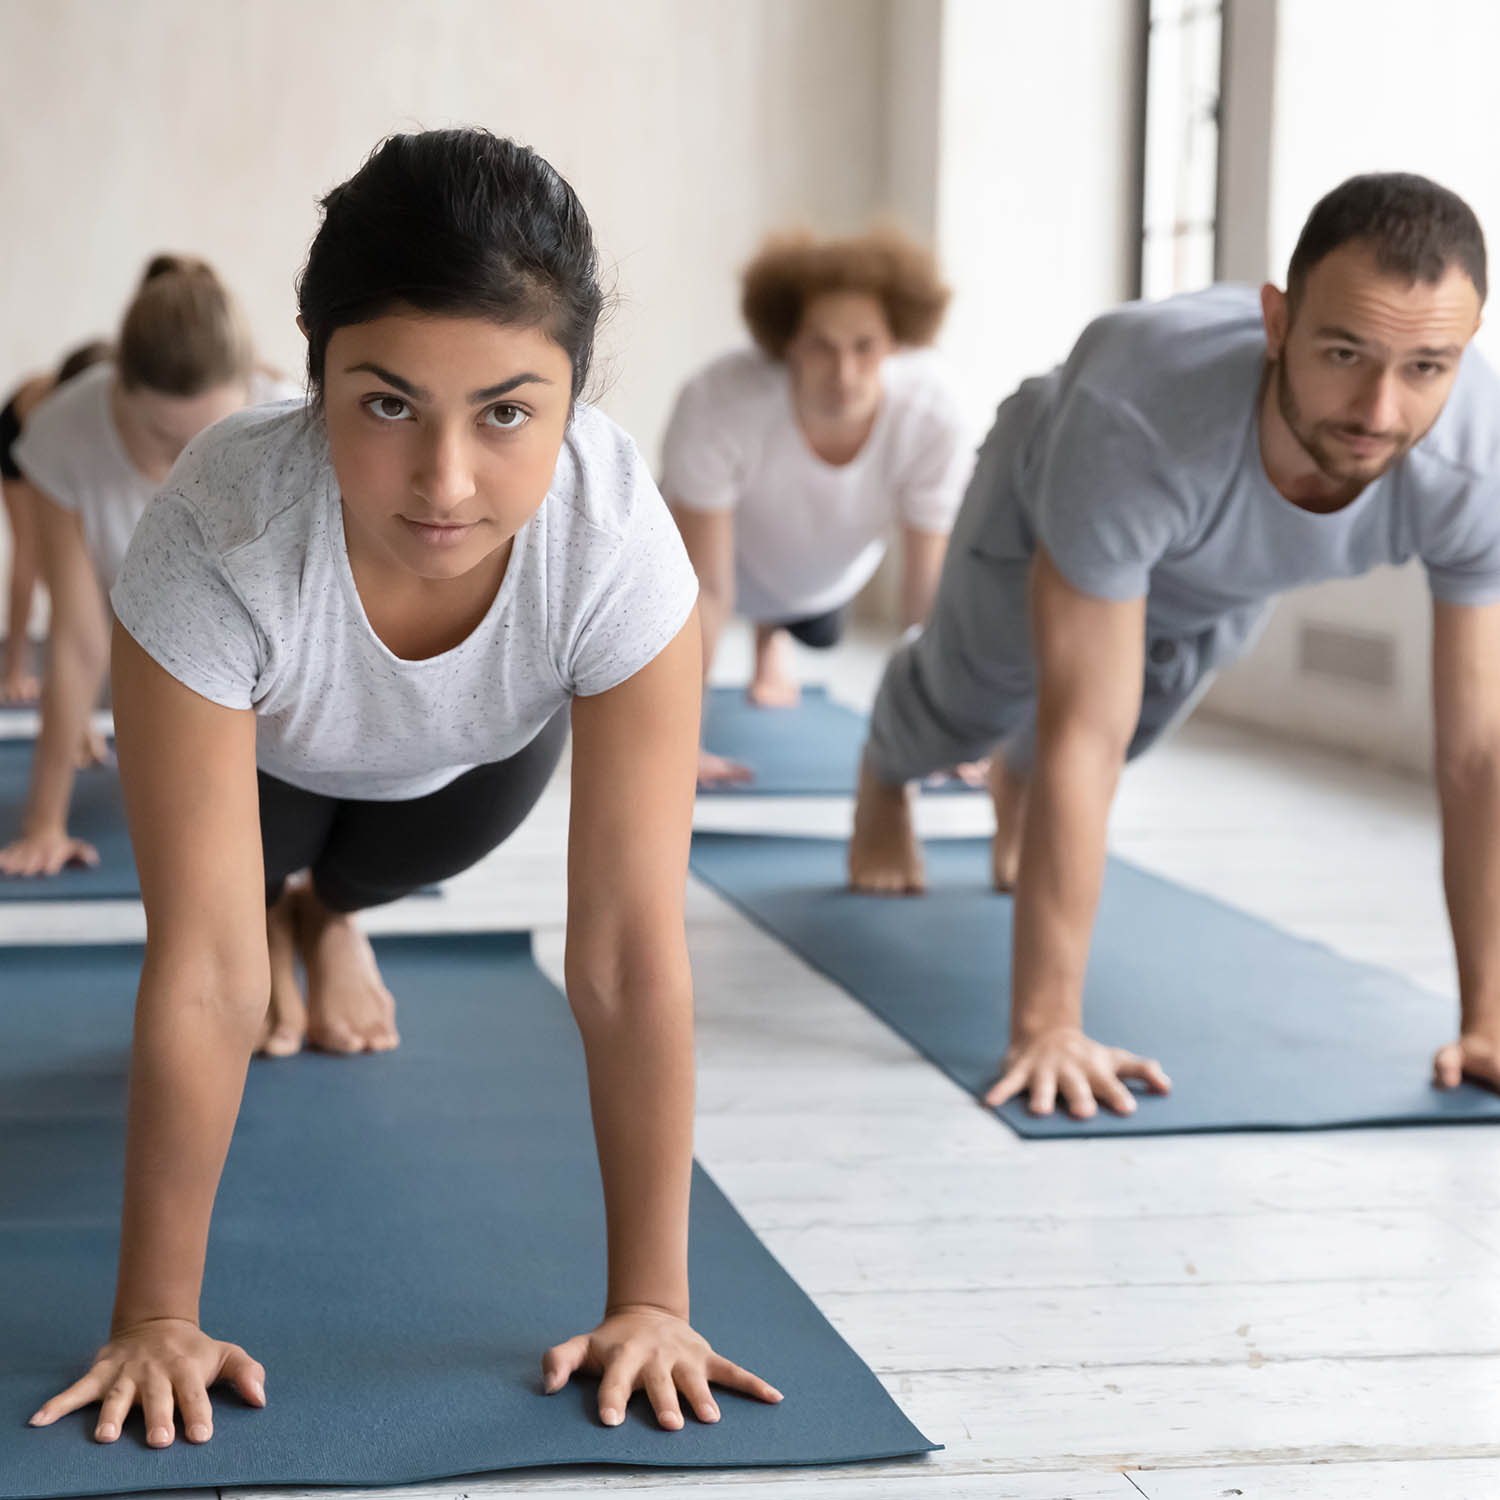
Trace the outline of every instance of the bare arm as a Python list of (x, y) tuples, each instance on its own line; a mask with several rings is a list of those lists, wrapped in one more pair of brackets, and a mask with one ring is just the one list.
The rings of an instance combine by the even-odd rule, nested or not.
[(109, 662), (109, 628), (106, 608), (78, 515), (61, 507), (33, 487), (41, 572), (51, 597), (50, 642), (42, 695), (41, 725), (20, 839), (0, 851), (0, 868), (11, 874), (56, 874), (71, 858), (98, 859), (93, 850), (68, 838), (66, 829), (78, 753)]
[(1500, 1087), (1500, 868), (1500, 605), (1469, 607), (1436, 602), (1434, 609), (1433, 669), (1437, 775), (1443, 839), (1443, 878), (1458, 967), (1461, 1009), (1461, 1040), (1440, 1052), (1436, 1067), (1438, 1081), (1452, 1087), (1465, 1072)]
[(699, 612), (702, 636), (702, 678), (706, 683), (723, 628), (732, 615), (735, 601), (734, 518), (732, 511), (698, 511), (672, 502), (672, 512), (699, 582)]
[(1030, 576), (1030, 615), (1039, 675), (1037, 753), (1023, 829), (1014, 916), (1011, 1043), (1004, 1076), (988, 1098), (995, 1104), (1029, 1086), (1033, 1111), (1048, 1113), (1059, 1090), (1075, 1116), (1093, 1115), (1096, 1096), (1123, 1113), (1134, 1107), (1120, 1076), (1141, 1076), (1160, 1089), (1166, 1082), (1155, 1065), (1088, 1041), (1082, 1031), (1083, 982), (1105, 864), (1108, 814), (1129, 743), (1139, 718), (1144, 670), (1145, 599), (1110, 602), (1074, 590), (1045, 553), (1038, 551)]
[(936, 594), (948, 540), (948, 533), (923, 531), (906, 524), (902, 534), (901, 624), (904, 630), (925, 623), (929, 617)]
[(210, 1425), (206, 1387), (222, 1374), (233, 1376), (248, 1399), (256, 1399), (264, 1373), (235, 1346), (219, 1344), (197, 1331), (199, 1296), (212, 1206), (239, 1107), (247, 1066), (270, 993), (252, 712), (214, 706), (174, 680), (120, 627), (114, 640), (114, 696), (118, 753), (149, 932), (137, 1002), (132, 1058), (121, 1251), (111, 1338), (89, 1375), (37, 1414), (48, 1422), (109, 1392), (101, 1409), (99, 1434), (112, 1441), (136, 1399), (144, 1407), (153, 1445), (171, 1441), (174, 1401), (189, 1435)]
[(714, 1355), (690, 1328), (687, 1255), (694, 1088), (692, 993), (683, 910), (693, 803), (700, 692), (700, 628), (695, 614), (657, 658), (616, 689), (575, 701), (566, 976), (569, 999), (584, 1042), (606, 1213), (609, 1255), (606, 1316), (599, 1329), (548, 1351), (547, 1388), (557, 1390), (577, 1367), (600, 1370), (600, 1416), (615, 1426), (635, 1385), (644, 1384), (664, 1427), (681, 1426), (676, 1389), (680, 1388), (703, 1420), (718, 1417), (706, 1383), (716, 1379), (766, 1399), (778, 1399), (770, 1386)]

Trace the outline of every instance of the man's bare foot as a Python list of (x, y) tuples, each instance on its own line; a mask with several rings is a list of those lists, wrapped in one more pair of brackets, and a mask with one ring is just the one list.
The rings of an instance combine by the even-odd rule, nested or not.
[(35, 704), (39, 701), (41, 686), (39, 678), (21, 669), (7, 672), (0, 679), (0, 706), (22, 706)]
[(324, 1051), (347, 1054), (394, 1049), (400, 1042), (394, 1019), (395, 999), (384, 985), (371, 945), (351, 914), (329, 911), (310, 887), (300, 897), (299, 944), (308, 981), (307, 1043)]
[(849, 858), (850, 886), (857, 890), (886, 894), (913, 894), (925, 891), (925, 874), (921, 852), (914, 830), (911, 790), (905, 786), (892, 786), (880, 780), (865, 759), (861, 764)]
[(267, 912), (267, 931), (271, 978), (270, 998), (266, 1019), (255, 1050), (259, 1054), (272, 1057), (290, 1056), (301, 1050), (307, 1029), (307, 1015), (297, 975), (297, 952), (299, 932), (299, 912), (302, 895), (301, 885), (289, 881), (280, 898)]
[(989, 763), (988, 781), (994, 808), (996, 829), (992, 844), (992, 869), (995, 889), (1003, 894), (1013, 891), (1018, 877), (1022, 834), (1029, 781), (1025, 775), (1010, 770), (1002, 754), (996, 751)]
[(792, 708), (800, 702), (800, 689), (792, 670), (789, 638), (782, 629), (772, 626), (757, 626), (755, 634), (755, 670), (747, 691), (747, 699), (755, 706), (763, 708)]

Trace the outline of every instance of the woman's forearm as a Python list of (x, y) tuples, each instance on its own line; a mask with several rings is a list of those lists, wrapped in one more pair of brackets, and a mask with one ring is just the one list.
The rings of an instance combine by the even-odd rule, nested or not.
[(215, 1196), (237, 1116), (249, 1059), (270, 986), (267, 972), (263, 988), (253, 961), (232, 978), (213, 965), (196, 966), (150, 953), (149, 947), (141, 984), (132, 1057), (123, 1221), (114, 1321), (116, 1329), (157, 1317), (196, 1320), (210, 1220)]
[(68, 640), (54, 638), (43, 684), (40, 733), (34, 758), (23, 829), (28, 834), (66, 828), (79, 750), (107, 667), (107, 654), (84, 648)]
[(618, 983), (607, 989), (570, 977), (569, 992), (586, 1050), (591, 1103), (605, 1203), (609, 1251), (608, 1306), (651, 1305), (688, 1318), (688, 1203), (691, 1184), (694, 1078), (691, 984), (685, 950), (667, 971), (625, 967)]

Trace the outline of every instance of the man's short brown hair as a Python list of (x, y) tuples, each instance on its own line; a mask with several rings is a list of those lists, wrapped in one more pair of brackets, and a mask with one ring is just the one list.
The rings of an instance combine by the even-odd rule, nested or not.
[(952, 292), (941, 280), (933, 254), (896, 229), (879, 229), (860, 236), (819, 241), (808, 232), (782, 233), (769, 238), (743, 272), (742, 313), (755, 343), (772, 359), (781, 360), (800, 327), (807, 304), (820, 295), (844, 292), (867, 293), (881, 302), (892, 338), (901, 346), (929, 345), (937, 334)]

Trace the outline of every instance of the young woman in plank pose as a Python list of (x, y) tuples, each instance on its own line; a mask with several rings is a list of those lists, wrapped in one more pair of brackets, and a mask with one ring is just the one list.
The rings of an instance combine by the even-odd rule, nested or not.
[[(545, 1353), (546, 1389), (559, 1390), (578, 1369), (599, 1374), (600, 1419), (618, 1425), (633, 1390), (644, 1386), (663, 1428), (683, 1426), (679, 1393), (699, 1421), (717, 1420), (711, 1381), (774, 1402), (774, 1389), (713, 1351), (688, 1323), (687, 1239), (693, 1105), (692, 997), (683, 912), (698, 733), (700, 653), (696, 581), (668, 512), (629, 437), (581, 401), (601, 299), (591, 227), (571, 187), (536, 153), (480, 130), (393, 136), (330, 197), (299, 288), (313, 407), (262, 408), (224, 422), (187, 453), (142, 522), (114, 593), (117, 744), (149, 926), (134, 1040), (121, 1257), (111, 1338), (86, 1376), (35, 1414), (40, 1425), (98, 1400), (97, 1438), (111, 1442), (139, 1403), (152, 1445), (211, 1436), (210, 1386), (222, 1378), (260, 1405), (265, 1371), (245, 1350), (201, 1330), (196, 1319), (210, 1216), (252, 1050), (271, 1003), (288, 1005), (299, 946), (311, 991), (341, 989), (353, 1046), (395, 1046), (393, 1007), (353, 913), (469, 867), (510, 833), (543, 790), (571, 718), (573, 750), (567, 993), (585, 1045), (608, 1228), (608, 1296), (600, 1325)], [(286, 878), (306, 868), (311, 882), (289, 903)]]

